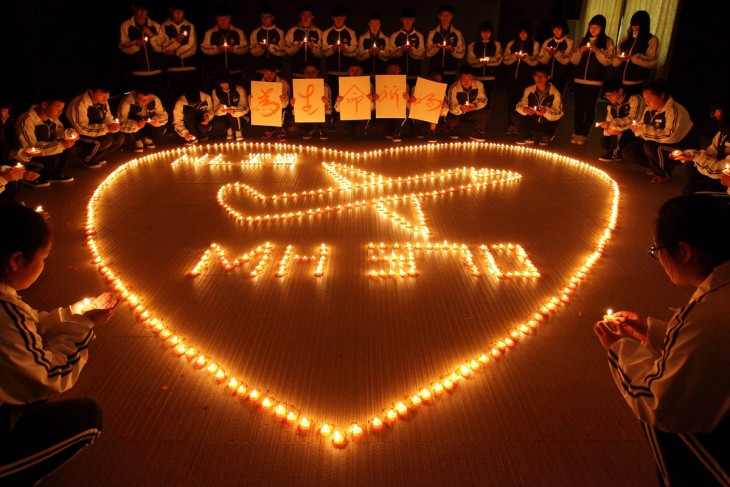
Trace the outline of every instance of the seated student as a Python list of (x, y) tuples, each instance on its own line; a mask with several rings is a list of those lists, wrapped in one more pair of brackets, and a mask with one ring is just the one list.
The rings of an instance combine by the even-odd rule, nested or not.
[(628, 95), (624, 89), (623, 83), (619, 80), (609, 80), (604, 85), (604, 96), (609, 102), (607, 109), (606, 121), (598, 123), (597, 127), (603, 128), (604, 135), (602, 145), (609, 150), (598, 159), (606, 162), (622, 160), (622, 149), (637, 138), (630, 129), (634, 121), (639, 119), (640, 111), (643, 105), (641, 97), (637, 94)]
[[(391, 140), (395, 143), (400, 143), (402, 140), (401, 135), (405, 128), (405, 124), (409, 121), (407, 112), (406, 117), (402, 119), (393, 118), (383, 119), (385, 127), (385, 138)], [(401, 65), (398, 59), (389, 59), (387, 63), (386, 72), (387, 75), (401, 75)], [(402, 95), (408, 111), (410, 96), (408, 92), (404, 92)], [(377, 95), (376, 99), (379, 99), (380, 94), (375, 94)]]
[(78, 146), (78, 152), (84, 165), (88, 168), (97, 168), (106, 163), (106, 157), (120, 148), (125, 140), (124, 134), (120, 133), (121, 127), (119, 121), (114, 119), (108, 103), (110, 91), (106, 84), (98, 81), (92, 83), (85, 93), (76, 97), (69, 103), (65, 113), (67, 118), (79, 135)]
[(698, 144), (693, 129), (693, 124), (687, 111), (683, 106), (676, 102), (670, 94), (666, 82), (659, 80), (645, 84), (643, 91), (643, 96), (646, 108), (640, 120), (635, 124), (631, 124), (631, 129), (638, 139), (625, 147), (622, 152), (623, 158), (649, 168), (646, 172), (652, 178), (651, 182), (660, 184), (669, 181), (672, 170), (672, 162), (666, 158), (672, 150), (689, 148)]
[(177, 99), (173, 112), (173, 124), (175, 131), (185, 142), (185, 146), (192, 146), (200, 141), (204, 142), (208, 140), (208, 135), (212, 127), (210, 124), (214, 116), (212, 99), (208, 94), (193, 88), (188, 91)]
[(212, 93), (213, 109), (215, 115), (213, 121), (213, 128), (217, 131), (226, 131), (226, 140), (232, 140), (241, 141), (244, 139), (243, 134), (243, 127), (246, 120), (245, 115), (249, 112), (248, 97), (245, 89), (236, 83), (231, 77), (223, 76), (219, 76)]
[(459, 78), (448, 89), (446, 95), (446, 101), (448, 105), (448, 111), (444, 122), (449, 134), (450, 138), (455, 139), (459, 138), (455, 131), (458, 126), (463, 123), (469, 123), (473, 125), (473, 129), (470, 138), (479, 141), (484, 141), (488, 115), (486, 95), (482, 83), (474, 79), (473, 68), (467, 65), (460, 67)]
[(32, 152), (35, 157), (33, 163), (38, 165), (40, 177), (30, 182), (30, 187), (39, 187), (48, 186), (48, 182), (57, 182), (64, 183), (73, 181), (72, 177), (63, 174), (66, 165), (75, 152), (75, 145), (78, 140), (78, 133), (72, 129), (65, 129), (59, 119), (65, 104), (62, 100), (62, 95), (57, 90), (47, 90), (40, 98), (40, 103), (31, 107), (29, 111), (21, 115), (16, 122), (16, 133), (22, 150), (29, 156)]
[[(331, 122), (332, 110), (332, 97), (329, 85), (325, 81), (324, 86), (324, 94), (321, 99), (321, 102), (324, 103), (325, 122), (321, 123), (295, 124), (296, 127), (304, 131), (302, 138), (305, 140), (311, 139), (317, 129), (318, 130), (320, 140), (327, 140), (329, 136), (328, 128)], [(304, 68), (304, 75), (306, 79), (315, 79), (319, 77), (319, 71), (316, 65), (309, 63)], [(295, 92), (290, 101), (296, 119), (297, 110), (304, 109), (305, 100), (301, 100), (298, 106)]]
[(726, 120), (730, 115), (730, 104), (727, 100), (714, 109), (713, 116), (719, 124), (719, 130), (706, 150), (677, 150), (670, 153), (670, 158), (684, 163), (685, 172), (688, 182), (683, 188), (683, 193), (687, 194), (704, 191), (715, 192), (721, 191), (725, 193), (725, 188), (720, 180), (721, 175), (730, 165), (730, 120)]
[(15, 122), (10, 116), (11, 104), (8, 100), (0, 100), (0, 201), (13, 201), (22, 181), (26, 181), (30, 184), (41, 175), (28, 167), (35, 169), (35, 165), (29, 167), (16, 161), (23, 159), (27, 159), (30, 157), (23, 151), (19, 151), (18, 141), (15, 132)]
[[(652, 449), (662, 484), (678, 486), (727, 485), (730, 460), (730, 383), (727, 378), (730, 367), (730, 314), (727, 309), (730, 298), (730, 208), (726, 198), (695, 194), (669, 199), (659, 210), (654, 229), (654, 244), (648, 250), (663, 268), (672, 283), (695, 290), (687, 305), (676, 310), (668, 322), (649, 317), (645, 319), (634, 311), (618, 311), (610, 319), (595, 323), (594, 331), (606, 351), (611, 373), (620, 393), (639, 421)], [(652, 296), (655, 290), (650, 289), (647, 296)]]
[(729, 194), (730, 196), (730, 170), (725, 169), (721, 174), (720, 179), (721, 184), (727, 189), (728, 196)]
[[(429, 123), (419, 120), (413, 120), (413, 123), (417, 138), (422, 138), (427, 137), (427, 143), (437, 143), (437, 130), (439, 123)], [(443, 79), (443, 74), (439, 67), (432, 67), (430, 70), (428, 80), (441, 83)], [(442, 104), (439, 119), (441, 123), (448, 112), (448, 105), (446, 100), (442, 100)], [(411, 90), (409, 101), (409, 106), (418, 102), (418, 99), (414, 96), (415, 86)], [(425, 129), (427, 125), (429, 129)], [(429, 135), (425, 135), (427, 131)]]
[(519, 137), (516, 143), (520, 145), (533, 144), (536, 139), (539, 145), (546, 146), (554, 137), (558, 121), (563, 115), (562, 102), (560, 91), (551, 83), (547, 70), (543, 65), (534, 69), (533, 77), (535, 84), (526, 88), (522, 98), (517, 104), (515, 110), (517, 114), (514, 118)]
[(118, 108), (117, 115), (121, 125), (122, 133), (130, 134), (134, 142), (134, 152), (143, 152), (143, 148), (152, 149), (156, 148), (156, 141), (165, 134), (168, 115), (160, 99), (144, 86), (140, 86), (122, 99)]
[[(281, 127), (276, 127), (271, 130), (266, 130), (262, 138), (271, 138), (276, 137), (281, 141), (285, 141), (287, 137), (286, 129), (290, 122), (289, 120), (290, 108), (289, 102), (291, 97), (291, 91), (289, 83), (284, 79), (277, 75), (276, 67), (274, 63), (266, 63), (262, 69), (262, 75), (259, 81), (275, 83), (280, 83), (282, 87), (280, 99), (282, 108), (282, 123)], [(253, 95), (251, 92), (248, 96), (250, 107), (253, 99)]]
[(81, 398), (47, 401), (52, 397), (73, 387), (88, 359), (88, 348), (94, 337), (94, 326), (107, 323), (118, 301), (111, 293), (104, 293), (88, 302), (84, 301), (48, 312), (39, 312), (24, 302), (17, 294), (32, 285), (43, 271), (45, 261), (51, 250), (51, 232), (43, 216), (29, 208), (17, 203), (0, 204), (0, 217), (3, 227), (0, 245), (0, 446), (0, 482), (4, 485), (34, 485), (87, 446), (93, 443), (100, 434), (102, 423), (102, 409), (95, 399)]
[[(353, 120), (341, 121), (341, 125), (345, 127), (346, 135), (347, 139), (356, 138), (361, 139), (366, 137), (370, 119), (366, 120)], [(348, 75), (355, 77), (363, 76), (364, 72), (362, 66), (358, 63), (354, 63), (348, 70)], [(370, 92), (365, 95), (370, 103), (371, 115), (374, 110), (375, 95), (373, 95), (374, 88), (372, 83), (370, 83)], [(341, 109), (341, 105), (344, 99), (343, 94), (340, 94), (337, 98), (334, 105), (334, 110), (339, 113)]]

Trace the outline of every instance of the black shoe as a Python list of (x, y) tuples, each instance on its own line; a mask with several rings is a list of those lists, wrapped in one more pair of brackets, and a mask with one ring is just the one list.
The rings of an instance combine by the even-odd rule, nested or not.
[[(85, 162), (83, 163), (86, 168), (91, 169), (97, 169), (101, 167), (103, 163), (94, 161), (88, 161), (90, 162)], [(103, 162), (106, 163), (106, 161)]]
[(459, 135), (454, 132), (450, 131), (449, 132), (449, 138), (453, 140), (457, 140), (459, 139)]
[(470, 139), (476, 141), (480, 141), (482, 142), (486, 140), (485, 134), (482, 132), (475, 132), (471, 134)]
[(310, 130), (306, 132), (302, 135), (302, 139), (304, 140), (308, 140), (311, 139), (314, 133), (314, 129), (310, 129)]
[(430, 143), (436, 143), (437, 141), (437, 135), (435, 130), (431, 131), (429, 131), (429, 133), (427, 137), (427, 142)]
[(617, 154), (610, 152), (607, 153), (598, 158), (599, 161), (608, 162), (614, 161), (618, 161), (622, 160), (622, 158), (621, 154)]
[(396, 133), (391, 136), (391, 138), (392, 142), (396, 143), (400, 143), (402, 141), (401, 136), (399, 133)]
[(52, 176), (49, 176), (46, 178), (48, 182), (53, 183), (66, 183), (71, 182), (75, 179), (73, 177), (62, 175), (56, 175)]
[(50, 186), (50, 182), (47, 180), (43, 178), (39, 177), (32, 181), (23, 181), (30, 187), (37, 188), (46, 187)]
[(534, 140), (529, 138), (527, 139), (521, 140), (514, 142), (518, 145), (529, 145), (534, 144)]
[(328, 140), (329, 136), (329, 134), (328, 130), (320, 130), (319, 137), (320, 140)]

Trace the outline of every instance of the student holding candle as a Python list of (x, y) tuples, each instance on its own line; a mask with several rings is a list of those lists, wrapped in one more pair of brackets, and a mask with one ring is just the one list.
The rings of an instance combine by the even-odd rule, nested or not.
[[(25, 151), (19, 151), (18, 143), (15, 131), (15, 122), (10, 116), (11, 104), (5, 100), (0, 100), (0, 201), (13, 201), (22, 181), (26, 181), (31, 184), (40, 177), (39, 173), (28, 169), (25, 165), (17, 161), (17, 159), (26, 159), (30, 157)], [(35, 164), (33, 166), (35, 170)]]
[(0, 204), (0, 218), (4, 230), (0, 241), (0, 483), (4, 485), (33, 485), (94, 441), (101, 432), (102, 413), (100, 405), (94, 399), (82, 398), (48, 401), (52, 397), (73, 387), (88, 359), (88, 348), (94, 337), (93, 326), (106, 323), (113, 313), (118, 300), (109, 292), (91, 300), (92, 309), (82, 310), (83, 302), (48, 312), (39, 312), (21, 300), (17, 293), (30, 287), (43, 271), (45, 261), (51, 250), (51, 232), (43, 216), (19, 203)]
[[(263, 67), (260, 81), (272, 83), (282, 83), (280, 100), (281, 104), (281, 109), (282, 123), (281, 127), (276, 127), (271, 130), (265, 130), (263, 137), (267, 139), (276, 137), (281, 141), (286, 141), (287, 135), (287, 128), (290, 123), (290, 109), (291, 88), (289, 82), (277, 74), (275, 63), (271, 62)], [(249, 92), (248, 97), (250, 107), (254, 95)]]
[(574, 134), (572, 134), (570, 143), (580, 145), (584, 145), (595, 120), (595, 106), (603, 84), (608, 66), (611, 65), (614, 53), (614, 41), (605, 35), (606, 19), (603, 15), (595, 15), (589, 22), (589, 26), (585, 36), (580, 40), (571, 57), (572, 64), (576, 66), (573, 86), (575, 97)]
[(185, 18), (185, 4), (177, 0), (169, 6), (170, 17), (162, 23), (161, 27), (164, 37), (164, 41), (162, 49), (163, 59), (166, 65), (166, 71), (169, 88), (165, 101), (170, 107), (175, 99), (183, 93), (187, 86), (198, 82), (197, 71), (197, 32), (194, 25)]
[(488, 115), (487, 110), (487, 98), (482, 83), (474, 79), (473, 68), (466, 65), (461, 67), (459, 79), (448, 88), (446, 95), (446, 101), (448, 105), (448, 110), (444, 122), (451, 139), (459, 139), (455, 129), (464, 122), (473, 125), (470, 139), (480, 141), (485, 141), (486, 124)]
[(529, 22), (523, 21), (518, 25), (516, 37), (508, 42), (504, 51), (505, 79), (507, 95), (507, 119), (508, 125), (507, 134), (518, 134), (514, 121), (516, 104), (522, 98), (525, 89), (533, 83), (533, 69), (538, 63), (539, 45), (536, 40), (531, 37), (531, 28)]
[(571, 69), (571, 65), (570, 61), (574, 45), (574, 40), (568, 37), (569, 31), (569, 27), (564, 19), (559, 19), (552, 22), (552, 29), (553, 37), (546, 40), (542, 44), (538, 58), (540, 63), (546, 66), (552, 83), (562, 95), (565, 89)]
[(602, 145), (609, 150), (598, 159), (606, 162), (622, 160), (622, 149), (637, 138), (631, 128), (632, 124), (639, 119), (643, 103), (641, 96), (636, 94), (627, 95), (621, 80), (609, 80), (603, 85), (604, 96), (609, 102), (605, 121), (595, 125), (603, 129), (603, 138)]
[(138, 78), (145, 78), (149, 81), (153, 79), (161, 86), (162, 60), (160, 56), (165, 42), (165, 37), (160, 25), (148, 18), (148, 7), (145, 1), (136, 0), (132, 8), (134, 12), (133, 17), (121, 23), (119, 46), (120, 51), (128, 56), (131, 66), (131, 74), (136, 83)]
[(680, 104), (676, 102), (670, 94), (667, 84), (663, 80), (659, 80), (645, 84), (643, 91), (643, 96), (646, 108), (642, 116), (638, 122), (630, 127), (638, 139), (626, 146), (622, 152), (623, 158), (649, 168), (646, 173), (653, 178), (650, 182), (660, 184), (669, 181), (672, 170), (672, 161), (668, 157), (672, 151), (679, 149), (683, 150), (698, 145), (693, 123), (686, 109)]
[(711, 114), (719, 125), (719, 130), (706, 150), (682, 150), (678, 149), (670, 153), (670, 158), (684, 163), (684, 167), (688, 182), (683, 188), (683, 193), (688, 194), (702, 191), (723, 192), (727, 191), (719, 179), (730, 163), (730, 120), (726, 120), (730, 114), (730, 103), (726, 100), (717, 105)]
[(157, 141), (165, 134), (168, 115), (160, 99), (146, 86), (141, 85), (122, 99), (118, 108), (117, 115), (120, 122), (122, 132), (130, 135), (134, 143), (134, 152), (141, 152), (145, 149), (155, 149)]
[(356, 32), (346, 25), (347, 15), (346, 9), (342, 6), (335, 6), (332, 10), (332, 15), (333, 25), (323, 32), (322, 51), (326, 60), (327, 80), (335, 89), (334, 97), (338, 96), (339, 83), (338, 81), (339, 77), (346, 76), (350, 65), (352, 64), (356, 57), (358, 49), (358, 40)]
[(382, 20), (379, 13), (374, 12), (370, 14), (368, 21), (368, 31), (358, 38), (358, 50), (356, 58), (359, 61), (364, 73), (370, 75), (373, 81), (376, 74), (385, 74), (386, 63), (390, 55), (390, 44), (389, 37), (381, 31)]
[(634, 311), (617, 311), (612, 324), (602, 321), (595, 324), (594, 330), (608, 356), (611, 373), (619, 391), (640, 422), (652, 449), (662, 485), (727, 485), (730, 481), (730, 385), (727, 375), (730, 368), (730, 314), (727, 309), (730, 298), (730, 207), (726, 199), (696, 194), (670, 199), (659, 209), (654, 231), (654, 245), (649, 248), (650, 255), (662, 266), (672, 283), (694, 289), (694, 293), (686, 305), (676, 310), (669, 322), (643, 317)]
[(631, 16), (629, 30), (626, 36), (620, 39), (616, 48), (616, 55), (613, 60), (613, 66), (621, 71), (621, 78), (628, 94), (640, 93), (642, 85), (649, 77), (650, 71), (657, 63), (658, 38), (650, 33), (650, 17), (647, 11), (637, 11)]
[[(207, 67), (208, 74), (214, 74), (229, 73), (240, 80), (242, 73), (243, 56), (249, 52), (249, 44), (244, 31), (232, 25), (230, 8), (225, 4), (220, 4), (216, 9), (216, 25), (210, 29), (206, 31), (200, 47), (202, 52), (207, 56), (204, 62)], [(210, 87), (207, 83), (206, 89)]]
[(219, 76), (212, 93), (213, 109), (215, 115), (213, 121), (213, 129), (217, 132), (226, 131), (226, 140), (230, 140), (243, 141), (243, 128), (246, 121), (246, 114), (249, 113), (248, 96), (245, 89), (228, 76)]
[(291, 73), (293, 77), (300, 78), (304, 78), (304, 68), (307, 63), (315, 62), (323, 57), (322, 46), (322, 31), (314, 25), (313, 20), (315, 18), (313, 5), (308, 4), (300, 6), (299, 13), (299, 23), (295, 26), (288, 30), (285, 38), (286, 42), (286, 51), (291, 57)]
[(480, 24), (478, 38), (467, 46), (467, 62), (474, 70), (475, 79), (479, 81), (483, 84), (488, 103), (487, 108), (491, 109), (492, 94), (496, 81), (497, 71), (502, 62), (502, 50), (500, 42), (492, 39), (494, 29), (491, 21), (485, 21)]
[(85, 93), (72, 99), (65, 111), (66, 116), (79, 136), (78, 143), (78, 152), (85, 167), (95, 169), (106, 163), (106, 156), (118, 150), (123, 144), (126, 137), (120, 132), (121, 128), (119, 120), (113, 118), (108, 102), (110, 94), (110, 89), (104, 81), (97, 80), (92, 82)]
[(266, 4), (262, 4), (259, 11), (261, 26), (253, 30), (250, 37), (250, 53), (255, 59), (255, 70), (258, 74), (262, 73), (264, 65), (274, 65), (276, 69), (280, 71), (282, 67), (282, 60), (286, 53), (285, 48), (285, 35), (282, 29), (278, 28), (274, 22), (276, 16), (273, 6)]
[(402, 9), (400, 21), (402, 26), (400, 30), (393, 33), (390, 37), (390, 58), (399, 62), (401, 73), (406, 75), (407, 82), (410, 88), (414, 86), (418, 77), (422, 75), (422, 62), (425, 57), (425, 43), (423, 35), (415, 29), (416, 13), (414, 9), (410, 8)]
[[(63, 111), (65, 105), (62, 94), (58, 90), (49, 89), (43, 93), (38, 104), (33, 106), (19, 117), (16, 123), (16, 132), (22, 151), (19, 155), (37, 151), (33, 163), (39, 165), (39, 177), (29, 183), (31, 187), (44, 187), (51, 183), (64, 183), (73, 181), (72, 177), (62, 174), (68, 162), (75, 154), (75, 145), (78, 139), (78, 133), (72, 129), (65, 129), (59, 118)], [(29, 161), (30, 157), (21, 157), (25, 162)]]
[(201, 141), (207, 141), (209, 133), (212, 127), (210, 123), (214, 117), (213, 102), (210, 95), (194, 88), (189, 88), (185, 93), (177, 99), (173, 112), (173, 125), (176, 133), (183, 139), (186, 146), (191, 146)]
[(454, 6), (447, 4), (439, 7), (438, 13), (439, 25), (428, 33), (426, 44), (426, 56), (431, 59), (430, 63), (432, 67), (436, 67), (440, 69), (443, 74), (444, 83), (453, 83), (456, 78), (458, 65), (466, 53), (465, 43), (461, 31), (455, 28), (452, 24), (454, 16)]
[(547, 68), (540, 66), (535, 69), (533, 77), (535, 84), (525, 89), (523, 97), (517, 104), (515, 109), (517, 113), (514, 119), (519, 134), (517, 145), (524, 145), (532, 144), (537, 140), (539, 145), (546, 146), (554, 137), (558, 120), (563, 116), (561, 93), (550, 81), (550, 77), (547, 72)]

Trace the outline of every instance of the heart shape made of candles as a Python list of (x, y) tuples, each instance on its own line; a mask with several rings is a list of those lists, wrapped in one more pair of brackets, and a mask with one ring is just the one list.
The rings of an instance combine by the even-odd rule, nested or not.
[(585, 163), (549, 152), (497, 144), (467, 143), (404, 147), (360, 153), (282, 144), (229, 143), (158, 152), (122, 165), (97, 188), (87, 207), (87, 241), (99, 269), (145, 325), (170, 345), (174, 354), (212, 377), (222, 388), (301, 432), (316, 430), (338, 447), (398, 421), (423, 404), (443, 396), (528, 336), (551, 314), (564, 307), (608, 243), (618, 215), (619, 187), (609, 176)]

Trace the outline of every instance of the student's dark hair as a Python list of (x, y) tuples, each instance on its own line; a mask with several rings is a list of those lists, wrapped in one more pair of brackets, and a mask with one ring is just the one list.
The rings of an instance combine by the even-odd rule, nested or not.
[(494, 29), (493, 24), (490, 20), (486, 20), (481, 22), (475, 37), (475, 42), (482, 42), (481, 36), (481, 32), (487, 32), (487, 31), (492, 33), (492, 39), (494, 36)]
[(603, 93), (611, 93), (616, 92), (620, 89), (624, 89), (625, 92), (625, 87), (621, 79), (610, 79), (604, 83), (603, 88)]
[(228, 3), (226, 2), (222, 2), (218, 4), (217, 4), (215, 8), (215, 16), (219, 16), (222, 17), (227, 16), (231, 17), (231, 9)]
[(676, 251), (676, 243), (685, 242), (700, 253), (707, 264), (710, 270), (718, 265), (730, 260), (730, 202), (724, 197), (720, 197), (704, 194), (691, 194), (670, 199), (660, 207), (655, 222), (655, 237), (657, 245), (670, 245), (669, 251)]
[(668, 83), (662, 79), (651, 81), (644, 84), (642, 91), (649, 91), (656, 96), (663, 96), (668, 97), (671, 95)]
[(313, 4), (309, 3), (305, 3), (300, 6), (299, 10), (299, 14), (306, 11), (312, 12), (313, 14), (315, 13), (315, 9)]
[(442, 76), (444, 75), (443, 69), (442, 69), (438, 66), (430, 66), (429, 69), (429, 75), (434, 74), (436, 74)]
[[(517, 24), (511, 49), (512, 52), (516, 52), (521, 51), (530, 55), (538, 54), (534, 50), (534, 41), (531, 34), (531, 26), (530, 22), (526, 20), (522, 20)], [(523, 42), (518, 35), (523, 31), (527, 33), (527, 39)]]
[(553, 29), (557, 27), (561, 28), (564, 37), (568, 35), (570, 31), (569, 27), (566, 21), (567, 20), (560, 18), (562, 19), (556, 19), (552, 21), (551, 25), (551, 29)]
[(41, 103), (45, 102), (50, 104), (58, 101), (63, 102), (65, 101), (65, 97), (63, 92), (56, 88), (48, 88), (43, 91), (39, 97), (38, 101)]
[(275, 9), (272, 4), (268, 3), (269, 2), (265, 2), (260, 5), (258, 12), (259, 15), (268, 14), (270, 14), (276, 16), (276, 12)]
[(595, 44), (597, 48), (604, 49), (607, 47), (607, 40), (608, 38), (605, 32), (606, 26), (606, 18), (602, 15), (598, 14), (591, 18), (589, 22), (589, 26), (584, 37), (581, 40), (578, 47), (585, 45), (589, 42), (591, 37), (590, 30), (590, 25), (597, 25), (601, 26), (601, 33), (597, 37)]
[(320, 64), (311, 60), (304, 63), (303, 69), (305, 69), (309, 67), (313, 67), (319, 71), (320, 71)]
[(444, 4), (439, 7), (438, 12), (439, 14), (444, 12), (448, 12), (449, 13), (454, 14), (454, 7), (450, 4)]
[(371, 12), (368, 17), (368, 20), (382, 20), (382, 18), (379, 12)]
[(474, 70), (470, 65), (466, 64), (465, 64), (460, 67), (459, 72), (460, 75), (468, 74), (470, 75), (474, 75)]
[(25, 260), (31, 260), (38, 251), (49, 245), (52, 239), (51, 230), (43, 216), (32, 209), (16, 202), (2, 202), (0, 206), (0, 218), (3, 230), (0, 240), (0, 261), (4, 264), (0, 266), (0, 274), (4, 274), (6, 270), (3, 267), (7, 259), (15, 252), (21, 252)]
[(715, 99), (711, 101), (710, 106), (711, 110), (721, 110), (721, 120), (720, 118), (719, 123), (721, 130), (726, 131), (730, 129), (730, 97), (726, 92), (715, 97)]
[(101, 76), (94, 76), (89, 82), (87, 85), (88, 89), (94, 91), (101, 91), (106, 93), (111, 92), (111, 84), (109, 80), (105, 77)]
[(345, 16), (347, 15), (347, 8), (342, 5), (336, 5), (332, 7), (331, 14), (332, 17)]
[[(631, 17), (627, 34), (627, 38), (617, 46), (617, 51), (624, 52), (645, 53), (652, 35), (650, 31), (650, 17), (647, 11), (637, 11)], [(635, 41), (632, 35), (632, 26), (639, 26), (639, 32)]]
[(412, 8), (404, 8), (401, 12), (401, 18), (416, 18), (416, 11)]

